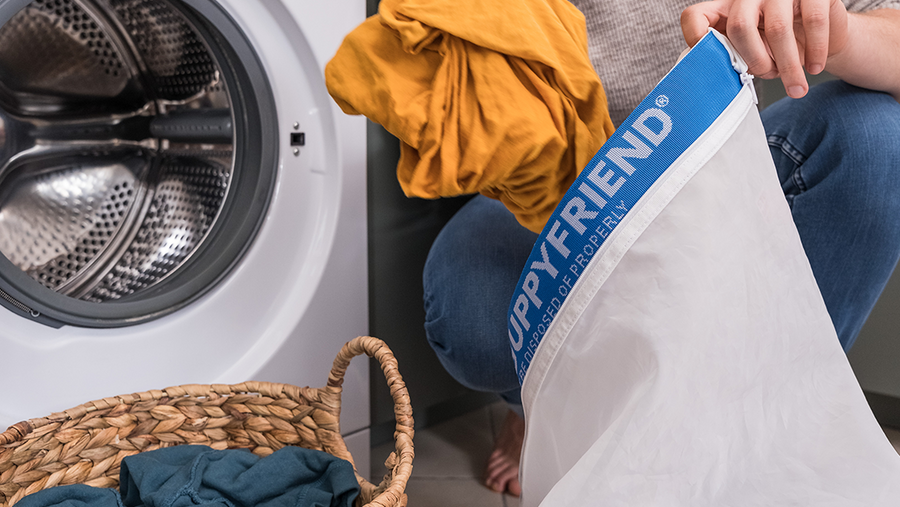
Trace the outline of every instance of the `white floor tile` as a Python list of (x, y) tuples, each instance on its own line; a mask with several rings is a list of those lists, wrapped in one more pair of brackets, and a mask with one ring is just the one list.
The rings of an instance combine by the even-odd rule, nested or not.
[[(439, 478), (472, 479), (480, 479), (485, 465), (493, 445), (493, 438), (489, 413), (487, 408), (482, 408), (438, 425), (417, 432), (414, 439), (415, 451), (415, 458), (413, 462), (413, 477), (421, 479)], [(372, 451), (372, 477), (382, 477), (385, 472), (383, 462), (393, 448), (393, 441), (376, 447)]]
[(509, 495), (503, 495), (504, 507), (519, 507), (520, 503), (518, 497), (514, 497)]
[(412, 478), (406, 488), (410, 506), (419, 507), (504, 507), (504, 500), (503, 495), (494, 492), (483, 486), (478, 479), (432, 479)]
[(508, 405), (503, 400), (489, 405), (489, 407), (493, 436), (496, 437), (509, 410)]

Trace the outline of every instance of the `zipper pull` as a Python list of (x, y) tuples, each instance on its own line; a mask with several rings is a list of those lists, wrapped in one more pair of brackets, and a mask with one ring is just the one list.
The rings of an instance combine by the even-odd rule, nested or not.
[(758, 105), (758, 96), (755, 88), (754, 81), (754, 76), (746, 72), (740, 74), (741, 83), (746, 86), (749, 85), (752, 95), (754, 105)]
[(730, 55), (731, 63), (734, 70), (739, 74), (742, 85), (750, 87), (754, 105), (758, 105), (758, 97), (753, 80), (754, 76), (748, 73), (748, 66), (725, 36), (713, 28), (708, 29), (723, 45)]

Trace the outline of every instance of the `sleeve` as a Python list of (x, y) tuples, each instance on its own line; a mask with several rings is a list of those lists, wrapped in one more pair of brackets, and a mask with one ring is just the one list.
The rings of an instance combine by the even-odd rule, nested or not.
[(887, 8), (900, 9), (900, 0), (842, 0), (849, 12), (865, 12), (873, 10)]

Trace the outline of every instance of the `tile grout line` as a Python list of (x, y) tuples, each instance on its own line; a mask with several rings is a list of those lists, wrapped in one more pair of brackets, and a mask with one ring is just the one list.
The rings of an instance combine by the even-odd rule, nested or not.
[[(422, 475), (415, 473), (410, 477), (408, 484), (417, 495), (424, 495), (422, 507), (439, 507), (443, 504), (439, 499), (448, 492), (453, 491), (459, 494), (465, 491), (465, 496), (473, 495), (474, 503), (469, 501), (468, 506), (517, 507), (515, 499), (507, 499), (506, 495), (494, 492), (484, 486), (476, 470), (478, 465), (473, 463), (472, 473), (453, 468), (450, 475), (444, 475), (439, 467), (429, 466), (428, 474)], [(471, 437), (492, 447), (496, 440), (496, 433), (499, 428), (500, 421), (495, 420), (495, 407), (489, 405), (478, 410), (479, 414), (467, 414), (463, 429), (451, 431), (441, 428), (433, 435), (435, 442), (429, 442), (433, 450), (452, 450), (444, 441), (453, 435), (457, 437), (467, 432), (479, 433)], [(479, 425), (490, 433), (485, 435), (479, 431), (475, 431)], [(428, 458), (442, 460), (443, 456), (437, 453)], [(472, 454), (471, 446), (462, 446)], [(423, 435), (428, 434), (430, 428), (423, 431)], [(487, 417), (488, 421), (484, 421), (483, 417)], [(478, 455), (484, 451), (482, 447)]]

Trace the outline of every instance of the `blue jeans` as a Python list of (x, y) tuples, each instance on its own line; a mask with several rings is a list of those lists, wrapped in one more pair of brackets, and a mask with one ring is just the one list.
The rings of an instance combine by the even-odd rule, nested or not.
[[(865, 90), (834, 80), (813, 87), (803, 100), (784, 99), (761, 111), (773, 159), (803, 245), (844, 350), (850, 348), (900, 258), (900, 105), (888, 95)], [(476, 390), (497, 393), (515, 409), (522, 406), (507, 334), (506, 318), (510, 299), (537, 235), (521, 227), (501, 203), (479, 195), (467, 203), (446, 225), (432, 246), (423, 272), (426, 335), (446, 370), (463, 385)]]

